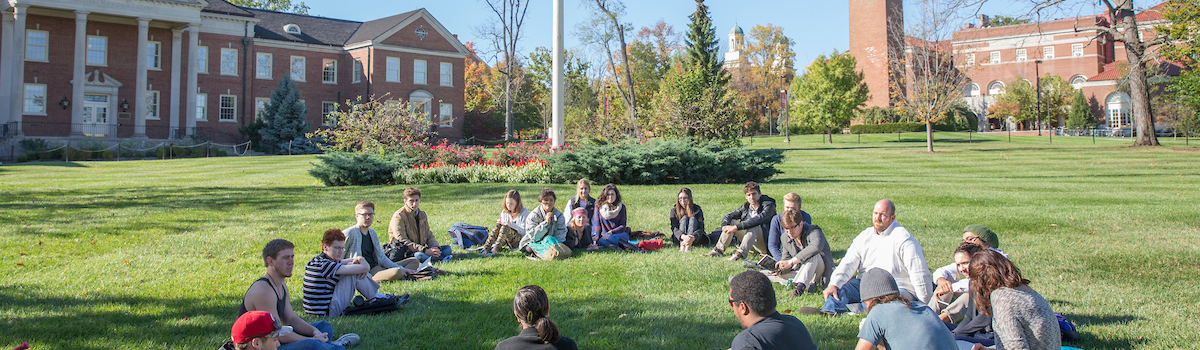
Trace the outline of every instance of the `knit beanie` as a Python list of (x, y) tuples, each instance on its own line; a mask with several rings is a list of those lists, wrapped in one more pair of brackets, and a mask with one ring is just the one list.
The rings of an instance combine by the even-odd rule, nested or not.
[(866, 300), (886, 295), (900, 293), (897, 284), (891, 274), (885, 270), (878, 268), (873, 268), (861, 274), (860, 300)]
[(963, 229), (963, 232), (970, 232), (976, 235), (991, 248), (999, 249), (999, 244), (998, 235), (983, 225), (976, 224), (972, 224)]

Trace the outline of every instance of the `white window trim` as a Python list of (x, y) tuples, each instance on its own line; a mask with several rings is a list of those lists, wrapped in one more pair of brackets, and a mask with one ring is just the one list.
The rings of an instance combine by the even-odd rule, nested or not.
[(975, 54), (973, 53), (967, 53), (965, 59), (966, 57), (966, 62), (965, 62), (967, 66), (974, 66), (975, 64)]
[[(398, 83), (401, 82), (401, 71), (400, 62), (401, 62), (399, 57), (385, 57), (385, 81), (390, 82), (394, 82)], [(395, 69), (392, 69), (387, 66), (391, 63), (395, 61)], [(393, 70), (395, 73), (395, 77), (393, 80), (392, 75)]]
[[(221, 48), (221, 52), (220, 56), (219, 65), (220, 75), (227, 76), (238, 76), (238, 49), (232, 48)], [(234, 60), (232, 61), (233, 65), (233, 73), (226, 73), (224, 69), (225, 63), (225, 53), (227, 51), (235, 53), (233, 54)]]
[[(162, 51), (163, 46), (161, 42), (157, 41), (148, 41), (147, 44), (147, 69), (161, 71), (162, 69), (161, 59), (162, 55)], [(151, 52), (150, 47), (152, 44), (156, 44), (158, 48), (157, 54)], [(153, 56), (153, 60), (149, 59)]]
[(1081, 44), (1076, 43), (1078, 44), (1072, 44), (1071, 48), (1072, 50), (1072, 56), (1075, 57), (1080, 57), (1084, 55), (1084, 49), (1083, 51), (1084, 46), (1085, 45)]
[(990, 55), (989, 60), (990, 64), (997, 64), (1002, 62), (1001, 56), (1000, 52), (996, 51), (994, 51), (990, 53)]
[[(49, 62), (49, 50), (50, 44), (49, 33), (48, 31), (27, 29), (26, 32), (26, 40), (25, 59), (23, 60), (30, 62)], [(35, 46), (30, 44), (29, 35), (34, 33), (44, 33), (46, 38), (46, 43), (43, 50), (45, 54), (45, 58), (30, 58), (29, 55), (30, 51), (28, 47)]]
[[(161, 108), (160, 110), (161, 102), (161, 98), (162, 94), (156, 90), (147, 90), (146, 103), (147, 103), (146, 120), (161, 120)], [(155, 96), (151, 99), (151, 95)]]
[[(237, 95), (229, 95), (223, 94), (219, 96), (218, 103), (218, 121), (220, 122), (237, 123)], [(231, 99), (232, 103), (232, 107), (230, 108), (232, 112), (232, 119), (221, 119), (223, 107), (223, 100), (227, 97)]]
[(363, 69), (362, 63), (359, 59), (354, 59), (352, 65), (352, 84), (360, 83), (362, 79)]
[[(453, 64), (449, 62), (441, 62), (439, 66), (440, 85), (446, 87), (453, 87)], [(447, 66), (449, 67), (448, 72), (445, 72)]]
[[(90, 66), (98, 66), (107, 67), (107, 58), (108, 38), (104, 36), (99, 36), (89, 35), (85, 41), (85, 65)], [(94, 38), (103, 39), (104, 41), (103, 53), (102, 57), (104, 61), (100, 63), (90, 62), (89, 57), (90, 57), (89, 53), (93, 51), (89, 47), (90, 41)]]
[(1055, 48), (1052, 46), (1047, 46), (1042, 48), (1042, 59), (1046, 60), (1055, 58)]
[[(329, 114), (334, 111), (336, 111), (336, 102), (332, 101), (322, 101), (322, 125), (329, 127), (336, 127), (336, 120), (330, 118)], [(327, 111), (326, 106), (333, 107), (332, 111)]]
[[(49, 99), (49, 92), (46, 84), (41, 84), (25, 83), (22, 88), (22, 115), (32, 115), (45, 116), (49, 108), (47, 104)], [(28, 92), (29, 86), (41, 86), (43, 95), (41, 99), (42, 101), (42, 111), (32, 111), (25, 109), (26, 101), (30, 100)], [(33, 100), (37, 100), (35, 97)]]
[[(208, 74), (209, 72), (208, 66), (209, 60), (208, 56), (209, 52), (207, 46), (198, 46), (197, 53), (198, 57), (196, 57), (197, 63), (197, 73), (202, 74)], [(202, 59), (203, 63), (200, 63)]]
[[(322, 59), (322, 82), (325, 84), (332, 84), (336, 85), (338, 82), (338, 77), (337, 79), (338, 71), (337, 66), (338, 60), (334, 59)], [(325, 75), (326, 69), (330, 68), (329, 63), (332, 63), (332, 80), (326, 80)]]
[[(206, 93), (197, 93), (197, 104), (193, 107), (197, 109), (196, 116), (196, 121), (207, 121), (208, 102)], [(203, 103), (199, 102), (203, 99)], [(203, 112), (199, 111), (203, 108)]]
[[(439, 128), (453, 128), (454, 119), (453, 112), (453, 105), (449, 103), (439, 103)], [(450, 112), (449, 116), (442, 114), (443, 107), (447, 107), (448, 105)]]
[[(422, 85), (427, 85), (428, 71), (428, 64), (426, 60), (413, 60), (414, 76), (413, 80), (413, 84)], [(421, 66), (425, 69), (419, 73), (417, 70), (418, 65), (417, 62), (422, 62)]]
[[(290, 56), (289, 63), (289, 74), (293, 81), (300, 82), (306, 82), (307, 61), (305, 56)], [(296, 73), (294, 66), (296, 59), (300, 59), (302, 68), (299, 76), (298, 79)]]
[(1023, 62), (1027, 60), (1027, 50), (1025, 49), (1017, 49), (1016, 52), (1016, 61), (1019, 62)]
[[(268, 80), (272, 80), (273, 74), (273, 54), (269, 53), (259, 52), (255, 54), (255, 78), (258, 79)], [(267, 64), (264, 77), (262, 73), (263, 73), (262, 66), (259, 61), (262, 56), (268, 57)]]

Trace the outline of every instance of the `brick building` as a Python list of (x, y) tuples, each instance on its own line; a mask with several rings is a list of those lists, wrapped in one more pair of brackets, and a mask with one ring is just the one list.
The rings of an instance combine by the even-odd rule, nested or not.
[[(1099, 128), (1114, 130), (1132, 127), (1131, 103), (1128, 94), (1117, 91), (1118, 80), (1123, 77), (1118, 67), (1127, 61), (1124, 45), (1097, 31), (1076, 31), (1078, 27), (1110, 26), (1111, 20), (1105, 15), (1090, 15), (1035, 23), (990, 27), (986, 16), (980, 16), (977, 23), (971, 23), (954, 32), (949, 43), (957, 68), (971, 79), (963, 91), (964, 103), (980, 117), (980, 130), (1002, 127), (1000, 119), (988, 119), (987, 109), (1004, 90), (1006, 85), (1017, 79), (1036, 82), (1038, 74), (1060, 76), (1082, 91), (1093, 107), (1093, 118), (1100, 122)], [(885, 11), (881, 9), (901, 8), (900, 0), (850, 0), (850, 52), (856, 56), (872, 94), (867, 106), (890, 106), (893, 102), (885, 95), (881, 96), (875, 91), (885, 91), (890, 84), (888, 72), (881, 62), (892, 61), (895, 57), (884, 58), (881, 53), (894, 52), (896, 43), (887, 41), (887, 28), (903, 27), (886, 24), (904, 20), (902, 11)], [(1137, 15), (1136, 19), (1144, 40), (1151, 40), (1155, 34), (1154, 27), (1164, 22), (1158, 11), (1160, 5)], [(1178, 73), (1178, 66), (1168, 62), (1160, 62), (1167, 74)], [(1064, 121), (1049, 121), (1054, 126), (1062, 126)]]
[(238, 128), (250, 123), (285, 75), (295, 80), (308, 110), (307, 119), (315, 128), (336, 122), (324, 116), (338, 103), (371, 96), (407, 102), (429, 114), (439, 138), (462, 139), (464, 91), (464, 61), (470, 54), (466, 47), (423, 8), (371, 21), (360, 22), (242, 8), (220, 0), (9, 0), (0, 32), (0, 123), (6, 137), (59, 137), (113, 139), (180, 139), (194, 137), (221, 142), (242, 141)]

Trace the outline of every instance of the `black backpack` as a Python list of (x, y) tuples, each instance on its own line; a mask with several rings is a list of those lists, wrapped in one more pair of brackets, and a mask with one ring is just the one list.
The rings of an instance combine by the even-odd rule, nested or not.
[(399, 310), (402, 305), (406, 304), (409, 298), (409, 294), (402, 294), (404, 295), (381, 297), (383, 298), (373, 298), (369, 301), (364, 299), (361, 295), (354, 298), (353, 305), (345, 309), (343, 315), (349, 316), (354, 315), (367, 315), (383, 313)]

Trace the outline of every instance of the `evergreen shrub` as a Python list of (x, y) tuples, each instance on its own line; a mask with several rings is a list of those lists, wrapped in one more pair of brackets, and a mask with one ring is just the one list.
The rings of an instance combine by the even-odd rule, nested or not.
[(308, 173), (319, 180), (327, 186), (374, 185), (391, 184), (394, 180), (393, 175), (399, 167), (400, 163), (396, 160), (369, 153), (329, 152), (316, 158), (321, 162), (313, 167)]
[(543, 157), (549, 164), (558, 181), (573, 182), (581, 178), (589, 178), (593, 183), (638, 184), (712, 183), (734, 183), (750, 181), (761, 181), (781, 172), (774, 167), (783, 160), (782, 150), (770, 149), (749, 149), (745, 147), (723, 147), (719, 140), (703, 143), (690, 139), (666, 139), (641, 143), (629, 141), (605, 145), (581, 147), (572, 152), (562, 152)]

